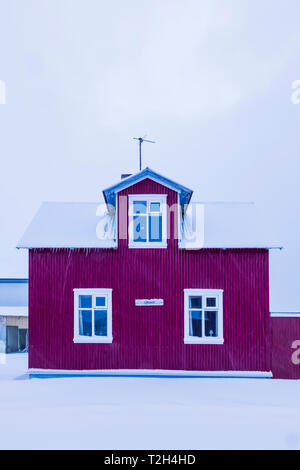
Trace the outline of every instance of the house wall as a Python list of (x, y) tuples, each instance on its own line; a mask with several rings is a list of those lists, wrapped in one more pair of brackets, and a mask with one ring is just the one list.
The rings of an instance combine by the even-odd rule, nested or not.
[[(270, 336), (268, 250), (208, 249), (194, 251), (178, 250), (178, 242), (174, 237), (174, 229), (171, 225), (170, 238), (167, 249), (128, 249), (128, 240), (119, 240), (118, 249), (55, 249), (40, 249), (30, 250), (29, 263), (30, 282), (29, 297), (29, 367), (44, 369), (147, 369), (223, 371), (231, 370), (270, 371)], [(184, 288), (203, 288), (224, 289), (224, 345), (184, 344)], [(113, 321), (113, 344), (73, 344), (74, 313), (73, 308), (73, 288), (112, 288)], [(130, 194), (155, 193), (168, 194), (168, 205), (177, 204), (177, 193), (147, 179), (121, 192), (118, 197)], [(164, 299), (164, 306), (135, 307), (135, 299), (159, 298)]]
[[(0, 316), (0, 355), (5, 353), (6, 347), (6, 319), (4, 316)], [(0, 358), (0, 365), (1, 363), (1, 356)]]
[(274, 378), (285, 379), (300, 379), (300, 317), (271, 317), (272, 337), (272, 365), (271, 365)]
[(17, 307), (22, 306), (28, 306), (28, 283), (27, 279), (16, 280), (14, 279), (0, 279), (0, 306), (13, 306)]
[(18, 316), (7, 316), (6, 321), (6, 325), (9, 326), (17, 326), (22, 329), (27, 329), (28, 327), (28, 317)]
[(23, 349), (22, 343), (20, 342), (22, 331), (25, 339), (25, 343), (24, 347), (28, 346), (27, 342), (28, 326), (28, 317), (20, 316), (4, 316), (0, 315), (0, 354), (7, 353), (15, 352), (19, 350), (19, 349)]

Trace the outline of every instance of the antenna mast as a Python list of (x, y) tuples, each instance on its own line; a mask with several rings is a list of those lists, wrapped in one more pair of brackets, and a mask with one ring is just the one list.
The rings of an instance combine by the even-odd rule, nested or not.
[(141, 172), (142, 168), (142, 143), (144, 142), (153, 143), (157, 143), (154, 141), (148, 140), (144, 138), (145, 136), (143, 138), (141, 137), (137, 138), (133, 138), (134, 140), (138, 140), (139, 142), (139, 169)]

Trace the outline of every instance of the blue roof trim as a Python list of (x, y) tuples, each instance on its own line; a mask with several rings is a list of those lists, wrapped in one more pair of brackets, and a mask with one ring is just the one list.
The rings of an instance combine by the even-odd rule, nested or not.
[(0, 284), (2, 283), (6, 283), (6, 284), (10, 283), (19, 284), (24, 284), (28, 283), (28, 279), (22, 278), (0, 278)]
[(183, 209), (185, 205), (189, 204), (193, 191), (190, 189), (163, 176), (155, 172), (148, 167), (145, 168), (145, 169), (138, 173), (122, 180), (118, 183), (104, 190), (103, 191), (104, 198), (106, 203), (115, 207), (116, 203), (116, 194), (120, 191), (148, 177), (155, 180), (159, 183), (168, 187), (179, 193), (180, 203)]

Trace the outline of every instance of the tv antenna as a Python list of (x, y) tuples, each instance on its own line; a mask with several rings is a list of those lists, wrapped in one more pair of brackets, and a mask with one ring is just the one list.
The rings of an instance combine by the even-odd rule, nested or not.
[(142, 143), (145, 142), (151, 143), (155, 143), (157, 142), (145, 139), (146, 135), (142, 138), (142, 137), (137, 138), (133, 138), (134, 140), (138, 140), (139, 142), (139, 169), (141, 172), (142, 168)]

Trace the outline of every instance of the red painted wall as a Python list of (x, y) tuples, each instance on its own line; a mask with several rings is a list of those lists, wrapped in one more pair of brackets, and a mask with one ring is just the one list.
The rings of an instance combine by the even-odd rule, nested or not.
[(300, 318), (294, 317), (295, 318), (288, 317), (284, 318), (280, 317), (271, 317), (272, 333), (272, 370), (274, 378), (289, 379), (300, 379)]
[[(30, 252), (29, 321), (30, 334), (29, 368), (64, 369), (154, 369), (191, 370), (229, 370), (270, 371), (270, 336), (268, 250), (208, 249), (193, 251), (179, 250), (172, 227), (167, 249), (129, 249), (126, 240), (119, 240), (119, 249), (62, 250), (37, 249)], [(183, 292), (184, 288), (211, 288), (224, 289), (224, 345), (184, 344), (184, 317)], [(113, 344), (73, 344), (73, 288), (113, 288), (112, 300), (113, 306)], [(119, 195), (150, 193), (167, 193), (169, 206), (177, 202), (177, 193), (147, 179), (124, 191)], [(164, 306), (154, 307), (135, 307), (135, 298), (164, 298)]]

